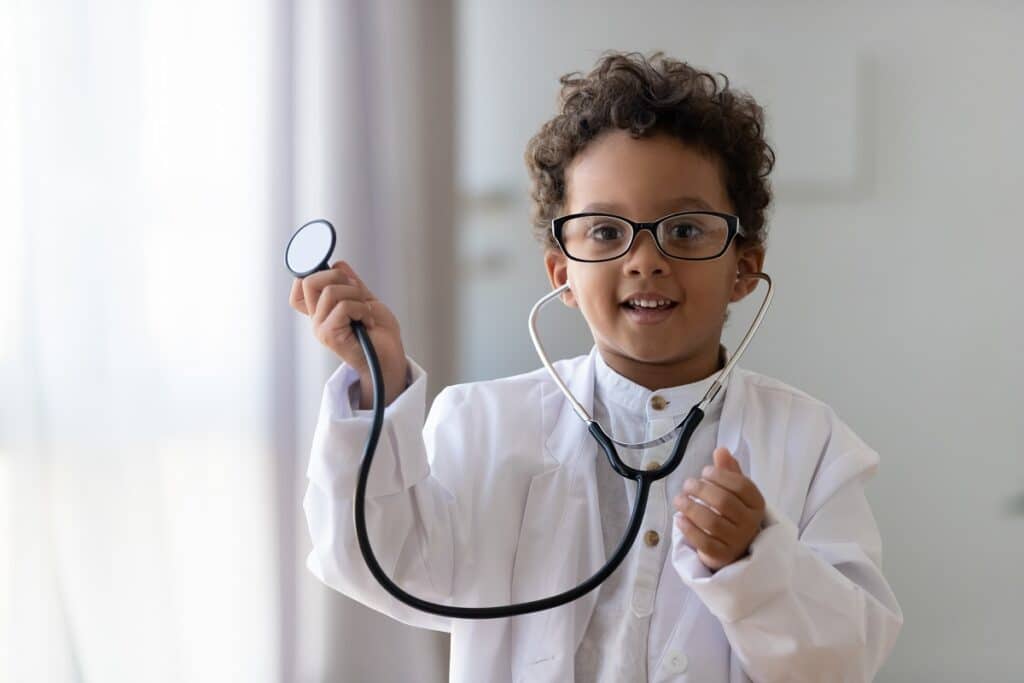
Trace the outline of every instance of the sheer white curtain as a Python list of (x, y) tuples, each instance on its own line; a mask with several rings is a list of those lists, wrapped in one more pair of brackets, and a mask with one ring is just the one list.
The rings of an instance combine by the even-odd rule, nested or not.
[(267, 282), (274, 266), (271, 222), (277, 209), (271, 186), (273, 6), (268, 2), (68, 2), (5, 4), (3, 117), (3, 327), (0, 363), (3, 391), (2, 466), (5, 470), (8, 669), (12, 680), (111, 681), (276, 680), (278, 673), (277, 539), (268, 381), (271, 342)]
[[(338, 123), (331, 108), (301, 132), (303, 101), (323, 95), (296, 75), (295, 68), (339, 69), (327, 49), (310, 65), (300, 30), (311, 14), (333, 14), (336, 28), (379, 27), (380, 12), (389, 12), (419, 47), (430, 44), (398, 3), (305, 3), (177, 0), (0, 2), (0, 662), (0, 675), (12, 681), (257, 681), (350, 679), (414, 666), (436, 673), (444, 658), (438, 638), (379, 622), (353, 635), (365, 618), (351, 603), (318, 588), (302, 567), (307, 540), (299, 495), (313, 424), (309, 409), (333, 364), (287, 305), (288, 279), (280, 253), (291, 227), (311, 215), (325, 215), (344, 225), (356, 197), (345, 184), (347, 157), (317, 152), (310, 140), (330, 138)], [(376, 226), (383, 231), (361, 247), (368, 282), (390, 283), (389, 268), (404, 268), (437, 219), (412, 225), (430, 190), (420, 144), (414, 134), (405, 147), (377, 128), (392, 156), (377, 164), (367, 187), (388, 218)], [(420, 309), (430, 303), (424, 264), (408, 270), (389, 293), (407, 313), (411, 348), (437, 367), (442, 381), (450, 364)], [(337, 658), (338, 646), (371, 633), (392, 641), (388, 649)], [(378, 661), (411, 648), (430, 660)], [(451, 200), (441, 196), (436, 218), (450, 220)], [(361, 95), (334, 91), (333, 103), (357, 102)], [(374, 67), (404, 74), (407, 64), (384, 61)], [(370, 108), (352, 123), (364, 127), (377, 119)], [(302, 190), (315, 177), (323, 192)], [(381, 158), (369, 146), (361, 160)], [(328, 168), (329, 176), (303, 175)]]
[[(424, 3), (414, 0), (313, 0), (295, 5), (295, 215), (303, 221), (320, 215), (331, 219), (339, 233), (334, 257), (348, 259), (379, 298), (388, 302), (400, 320), (406, 349), (429, 371), (431, 395), (452, 380), (454, 336), (454, 19), (451, 1)], [(297, 643), (300, 680), (413, 681), (420, 683), (447, 680), (447, 636), (403, 626), (320, 585), (303, 566), (309, 550), (308, 532), (300, 513), (297, 574), (299, 590), (298, 623), (314, 630)], [(330, 353), (318, 349), (306, 319), (296, 321), (294, 343), (299, 361), (296, 389), (296, 448), (300, 454), (295, 499), (301, 501), (307, 461), (324, 382), (340, 361)]]

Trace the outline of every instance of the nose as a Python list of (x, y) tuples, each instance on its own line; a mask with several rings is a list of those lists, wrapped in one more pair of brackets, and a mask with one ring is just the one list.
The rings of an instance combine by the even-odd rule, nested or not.
[(650, 231), (642, 230), (637, 236), (629, 251), (625, 256), (623, 266), (626, 274), (643, 277), (666, 274), (669, 267), (666, 256), (661, 252), (656, 243), (653, 235)]

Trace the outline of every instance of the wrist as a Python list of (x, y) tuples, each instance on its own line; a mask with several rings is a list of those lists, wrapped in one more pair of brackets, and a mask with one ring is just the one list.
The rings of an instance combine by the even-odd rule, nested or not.
[[(385, 407), (389, 405), (404, 391), (408, 384), (409, 370), (407, 361), (399, 370), (385, 373), (383, 377), (384, 383)], [(360, 389), (359, 410), (369, 410), (373, 408), (374, 389), (372, 375), (367, 368), (366, 373), (360, 372)]]

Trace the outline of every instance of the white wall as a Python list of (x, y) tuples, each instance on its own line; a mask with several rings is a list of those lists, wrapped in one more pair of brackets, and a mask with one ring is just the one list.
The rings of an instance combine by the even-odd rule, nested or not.
[[(492, 377), (537, 367), (524, 323), (531, 304), (546, 288), (539, 249), (530, 238), (527, 176), (522, 158), (527, 140), (554, 111), (559, 74), (588, 70), (606, 47), (646, 51), (657, 48), (700, 66), (723, 72), (769, 107), (769, 135), (779, 159), (766, 270), (778, 280), (776, 301), (744, 365), (780, 378), (830, 403), (882, 456), (881, 471), (868, 489), (884, 540), (884, 569), (906, 614), (905, 628), (880, 681), (1012, 680), (1021, 674), (1014, 652), (1024, 631), (1024, 597), (1019, 578), (1024, 561), (1024, 465), (1021, 458), (1024, 423), (1016, 414), (1024, 372), (1020, 355), (1024, 313), (1015, 293), (1024, 241), (1018, 207), (1024, 176), (1018, 161), (1024, 149), (1024, 53), (1020, 39), (1024, 6), (1006, 3), (817, 5), (794, 3), (631, 3), (522, 1), (514, 3), (461, 3), (459, 21), (459, 174), (463, 194), (459, 380)], [(554, 352), (573, 356), (591, 347), (585, 327), (565, 309), (544, 318)], [(745, 326), (751, 307), (736, 310), (730, 330), (735, 337)]]

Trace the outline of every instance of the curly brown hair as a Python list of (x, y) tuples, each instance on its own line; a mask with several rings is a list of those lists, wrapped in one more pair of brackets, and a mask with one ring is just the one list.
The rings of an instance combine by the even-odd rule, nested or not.
[(747, 235), (739, 244), (763, 245), (767, 238), (765, 214), (773, 193), (767, 178), (775, 163), (775, 154), (764, 138), (764, 109), (747, 93), (730, 89), (727, 75), (719, 73), (725, 82), (720, 88), (716, 76), (654, 51), (648, 58), (637, 52), (606, 51), (586, 77), (574, 72), (560, 76), (559, 112), (529, 142), (524, 156), (532, 182), (532, 221), (536, 238), (548, 247), (557, 248), (550, 232), (550, 222), (561, 211), (565, 198), (565, 169), (585, 145), (603, 131), (611, 129), (628, 129), (634, 138), (665, 132), (722, 161), (726, 190)]

